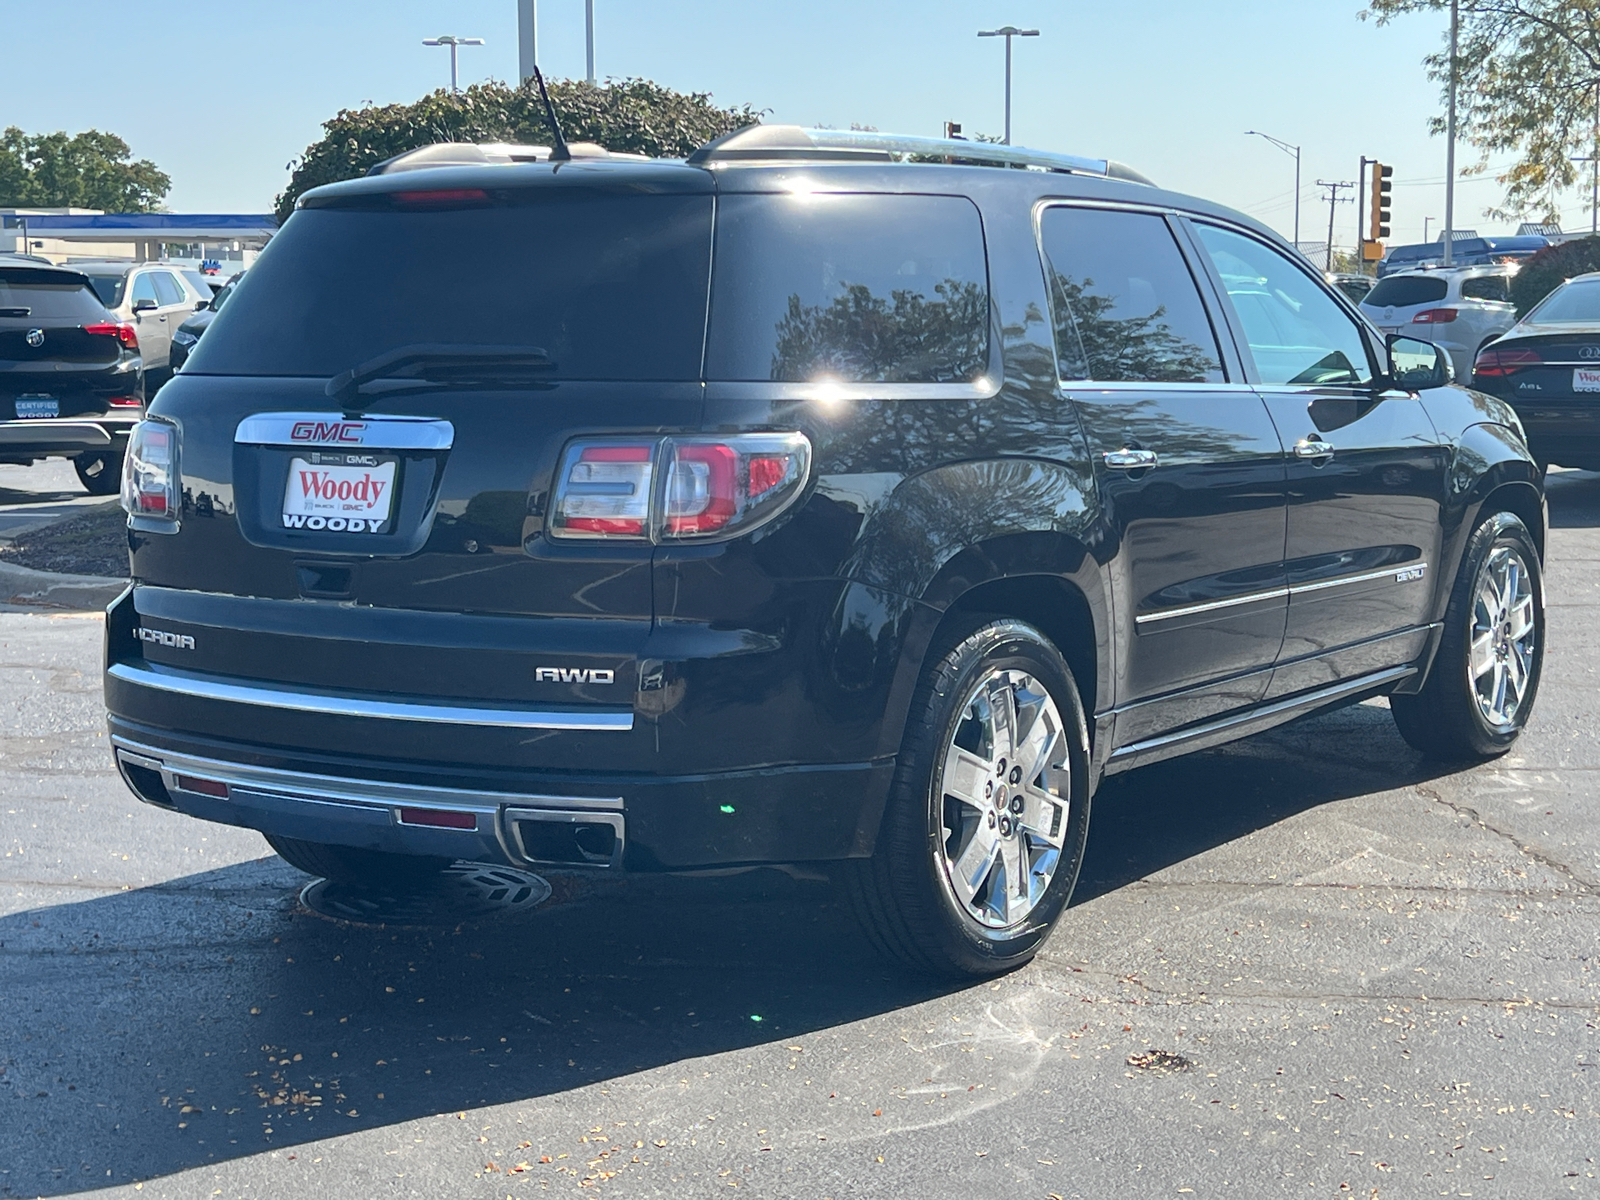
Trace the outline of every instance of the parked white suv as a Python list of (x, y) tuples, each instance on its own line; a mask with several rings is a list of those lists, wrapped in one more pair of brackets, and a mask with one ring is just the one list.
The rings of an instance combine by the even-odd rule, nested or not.
[(134, 323), (148, 380), (153, 375), (152, 385), (164, 381), (170, 369), (169, 361), (172, 337), (181, 324), (212, 299), (209, 288), (203, 289), (187, 278), (184, 269), (157, 262), (131, 263), (126, 260), (70, 262), (70, 269), (86, 274), (103, 305), (121, 320)]
[(1403, 334), (1435, 343), (1450, 352), (1458, 380), (1469, 380), (1478, 350), (1508, 331), (1517, 321), (1509, 293), (1510, 280), (1518, 268), (1512, 263), (1445, 269), (1427, 268), (1394, 273), (1380, 280), (1361, 302), (1359, 307), (1383, 332)]

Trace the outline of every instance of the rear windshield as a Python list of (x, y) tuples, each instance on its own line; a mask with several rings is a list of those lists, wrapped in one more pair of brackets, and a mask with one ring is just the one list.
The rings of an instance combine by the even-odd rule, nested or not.
[(1448, 283), (1444, 278), (1417, 276), (1391, 276), (1378, 282), (1361, 302), (1370, 307), (1403, 307), (1435, 302), (1444, 298), (1448, 290)]
[(115, 274), (88, 274), (90, 284), (102, 304), (109, 309), (119, 307), (122, 301), (126, 284), (126, 273), (120, 271)]
[(945, 196), (787, 193), (723, 196), (719, 201), (706, 378), (725, 381), (964, 382), (981, 377), (987, 364), (989, 325), (987, 269), (981, 221), (974, 205), (966, 198)]
[(63, 272), (0, 267), (0, 318), (9, 317), (22, 319), (67, 321), (76, 324), (107, 320), (105, 309), (77, 275)]
[(1580, 322), (1600, 322), (1600, 280), (1585, 280), (1565, 284), (1553, 293), (1526, 318), (1529, 323)]
[(555, 364), (545, 377), (566, 379), (687, 381), (699, 378), (710, 253), (712, 202), (709, 195), (622, 195), (564, 189), (513, 193), (513, 200), (480, 207), (396, 211), (385, 197), (363, 208), (308, 208), (295, 212), (244, 277), (184, 368), (187, 374), (330, 376), (402, 346), (430, 343), (538, 348)]

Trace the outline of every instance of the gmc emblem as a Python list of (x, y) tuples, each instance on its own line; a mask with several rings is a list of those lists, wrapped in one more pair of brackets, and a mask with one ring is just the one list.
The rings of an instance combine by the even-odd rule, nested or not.
[(303, 420), (295, 423), (290, 430), (290, 440), (298, 442), (323, 443), (361, 444), (367, 423), (360, 421), (319, 421)]
[(551, 682), (585, 684), (613, 684), (615, 672), (610, 669), (539, 667), (535, 671), (535, 682)]

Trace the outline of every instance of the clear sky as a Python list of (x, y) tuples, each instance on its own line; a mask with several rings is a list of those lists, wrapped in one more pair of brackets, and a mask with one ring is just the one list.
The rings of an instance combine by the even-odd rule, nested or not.
[[(1354, 180), (1362, 154), (1395, 164), (1394, 242), (1422, 240), (1423, 218), (1443, 216), (1444, 145), (1425, 131), (1440, 98), (1419, 64), (1442, 35), (1438, 20), (1414, 16), (1382, 29), (1358, 19), (1359, 0), (596, 0), (597, 75), (638, 76), (769, 110), (768, 120), (937, 135), (946, 119), (996, 135), (1003, 129), (1003, 43), (974, 33), (1006, 23), (1041, 29), (1042, 37), (1015, 42), (1013, 140), (1020, 144), (1122, 159), (1164, 185), (1231, 204), (1290, 234), (1294, 215), (1293, 159), (1243, 131), (1254, 127), (1303, 146), (1302, 241), (1326, 238), (1329, 211), (1316, 180)], [(287, 179), (286, 164), (320, 134), (320, 123), (342, 107), (410, 100), (448, 81), (448, 51), (419, 44), (441, 32), (484, 37), (488, 45), (461, 50), (462, 81), (515, 78), (517, 68), (515, 0), (145, 0), (75, 0), (62, 8), (0, 0), (0, 123), (33, 132), (94, 127), (116, 132), (173, 177), (169, 206), (179, 212), (266, 212)], [(583, 0), (539, 0), (540, 61), (549, 76), (583, 75)], [(1458, 187), (1457, 226), (1505, 230), (1480, 214), (1499, 194), (1491, 178), (1478, 178)], [(1350, 243), (1358, 220), (1354, 205), (1339, 205), (1335, 241)], [(1569, 229), (1589, 223), (1576, 195), (1565, 214)]]

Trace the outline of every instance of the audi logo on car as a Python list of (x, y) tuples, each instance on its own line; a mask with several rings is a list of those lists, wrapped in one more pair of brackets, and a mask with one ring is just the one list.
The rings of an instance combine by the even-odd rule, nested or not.
[(315, 443), (362, 444), (367, 423), (363, 421), (341, 421), (301, 420), (291, 426), (290, 439), (295, 442)]
[(610, 669), (539, 667), (535, 670), (535, 682), (549, 682), (603, 684), (612, 684), (615, 680), (615, 671)]
[(1586, 360), (1600, 360), (1600, 345), (1586, 345), (1579, 348), (1578, 353), (1579, 358)]
[(45, 340), (45, 333), (43, 329), (36, 328), (28, 330), (25, 336), (26, 343), (29, 347), (36, 348), (41, 347)]

